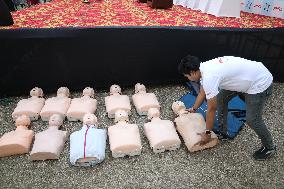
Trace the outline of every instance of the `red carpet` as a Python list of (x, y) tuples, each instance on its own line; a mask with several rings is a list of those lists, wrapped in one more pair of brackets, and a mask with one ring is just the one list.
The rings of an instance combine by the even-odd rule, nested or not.
[(66, 27), (84, 27), (107, 26), (191, 26), (214, 27), (254, 28), (263, 28), (284, 27), (284, 19), (281, 19), (241, 12), (241, 18), (218, 18), (214, 16), (205, 14), (200, 12), (179, 6), (173, 6), (173, 8), (168, 10), (158, 10), (149, 8), (146, 4), (139, 3), (132, 0), (101, 0), (103, 1), (92, 0), (90, 4), (85, 4), (80, 1), (82, 0), (53, 0), (52, 2), (41, 4), (28, 8), (19, 11), (13, 12), (13, 16), (15, 24), (10, 27), (0, 27), (8, 29), (25, 28), (43, 28)]

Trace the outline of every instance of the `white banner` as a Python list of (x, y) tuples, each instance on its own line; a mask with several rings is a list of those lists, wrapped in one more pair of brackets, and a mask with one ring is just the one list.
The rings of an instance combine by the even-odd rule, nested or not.
[(280, 18), (284, 19), (284, 0), (242, 0), (241, 3), (241, 5), (242, 11), (252, 13), (263, 15)]

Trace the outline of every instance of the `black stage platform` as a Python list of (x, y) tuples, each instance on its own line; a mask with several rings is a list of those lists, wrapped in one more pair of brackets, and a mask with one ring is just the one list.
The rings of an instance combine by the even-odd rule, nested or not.
[(46, 92), (55, 92), (59, 86), (67, 86), (71, 91), (80, 90), (87, 86), (107, 89), (113, 84), (118, 84), (122, 86), (133, 86), (137, 81), (149, 85), (157, 85), (180, 82), (184, 79), (177, 73), (177, 66), (181, 58), (188, 54), (199, 56), (204, 61), (218, 56), (231, 55), (238, 56), (257, 61), (262, 61), (273, 74), (275, 82), (284, 82), (284, 28), (262, 29), (203, 28), (191, 27), (96, 27), (94, 28), (68, 28), (0, 30), (0, 55), (1, 59), (0, 82), (0, 96), (28, 94), (29, 90), (35, 86), (41, 87)]

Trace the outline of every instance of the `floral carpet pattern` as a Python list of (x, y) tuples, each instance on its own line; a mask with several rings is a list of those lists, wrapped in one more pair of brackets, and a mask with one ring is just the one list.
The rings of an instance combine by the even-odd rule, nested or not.
[(265, 28), (284, 27), (284, 19), (275, 18), (259, 15), (241, 12), (241, 18), (220, 18), (183, 7), (174, 5), (171, 9), (164, 10), (160, 9), (153, 9), (149, 7), (144, 3), (140, 3), (135, 0), (93, 0), (88, 4), (81, 3), (81, 0), (53, 0), (51, 2), (40, 4), (18, 11), (12, 13), (15, 25), (1, 28), (7, 29), (28, 28), (44, 28), (67, 27), (85, 27), (108, 26), (189, 26), (212, 27), (254, 28)]

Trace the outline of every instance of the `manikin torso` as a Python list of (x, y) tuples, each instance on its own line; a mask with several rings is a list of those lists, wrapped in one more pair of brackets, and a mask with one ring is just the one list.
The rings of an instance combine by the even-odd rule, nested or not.
[(83, 96), (80, 98), (76, 98), (72, 99), (71, 104), (67, 112), (67, 117), (69, 121), (83, 121), (83, 116), (88, 113), (95, 113), (97, 106), (97, 101), (98, 100), (94, 99), (94, 91), (92, 88), (88, 87), (86, 87), (83, 91)]
[(49, 121), (49, 118), (54, 114), (58, 114), (64, 118), (65, 118), (66, 114), (71, 102), (71, 100), (72, 99), (68, 98), (69, 94), (69, 89), (66, 87), (60, 87), (57, 92), (57, 96), (55, 97), (50, 98), (46, 100), (44, 106), (41, 111), (40, 114), (42, 120), (45, 121)]
[(145, 134), (149, 141), (151, 147), (155, 153), (163, 152), (166, 150), (174, 150), (179, 148), (181, 143), (181, 142), (174, 126), (173, 122), (169, 120), (161, 120), (159, 117), (160, 113), (158, 109), (154, 108), (150, 108), (148, 114), (148, 119), (151, 119), (151, 122), (145, 123), (144, 126), (144, 130)]
[(210, 142), (203, 145), (200, 145), (201, 140), (201, 136), (197, 133), (203, 133), (206, 129), (206, 124), (204, 119), (202, 115), (198, 113), (189, 113), (186, 109), (182, 101), (178, 101), (173, 103), (172, 108), (176, 115), (178, 115), (178, 116), (175, 120), (176, 125), (178, 131), (183, 138), (184, 141), (189, 151), (192, 152), (202, 150), (204, 149), (213, 147), (218, 144), (218, 139), (214, 132), (211, 132), (211, 140)]
[(68, 132), (59, 130), (59, 128), (63, 123), (63, 119), (60, 115), (56, 114), (55, 114), (50, 117), (49, 124), (49, 128), (46, 130), (35, 135), (35, 139), (34, 144), (32, 150), (30, 154), (30, 159), (33, 160), (40, 160), (55, 159), (59, 159), (60, 154), (62, 151), (64, 147), (65, 142), (67, 138), (67, 133)]
[(147, 93), (146, 90), (145, 86), (139, 83), (138, 82), (135, 86), (135, 93), (132, 97), (133, 102), (137, 112), (140, 115), (147, 115), (149, 109), (151, 108), (155, 108), (159, 109), (160, 107), (159, 103), (155, 94), (153, 93)]
[(117, 85), (112, 85), (110, 89), (110, 96), (105, 97), (105, 104), (107, 113), (109, 118), (114, 118), (116, 110), (123, 110), (130, 114), (131, 108), (129, 97), (126, 95), (121, 95), (121, 88)]
[(140, 155), (141, 153), (142, 148), (139, 131), (138, 126), (135, 124), (129, 124), (128, 121), (128, 115), (126, 111), (120, 110), (115, 113), (115, 122), (117, 122), (118, 123), (114, 125), (109, 127), (108, 130), (110, 149), (112, 152), (112, 156), (116, 158), (119, 157), (123, 157), (127, 155), (129, 156)]
[(86, 114), (83, 118), (83, 125), (82, 129), (71, 134), (70, 139), (70, 162), (72, 165), (79, 166), (93, 166), (103, 161), (105, 157), (106, 139), (106, 130), (104, 129), (97, 129), (97, 119), (95, 115), (93, 114)]
[(20, 116), (16, 119), (16, 125), (17, 127), (15, 131), (12, 131), (4, 134), (0, 139), (0, 157), (11, 156), (11, 155), (22, 154), (28, 153), (34, 136), (34, 132), (32, 130), (28, 130), (28, 126), (30, 125), (30, 120), (28, 116), (24, 115)]
[(38, 119), (40, 112), (44, 105), (45, 100), (46, 99), (42, 98), (43, 94), (43, 92), (41, 88), (35, 87), (30, 92), (31, 97), (27, 99), (23, 99), (18, 102), (17, 106), (12, 114), (13, 119), (16, 120), (18, 116), (25, 115), (29, 116), (29, 117), (31, 121), (36, 120)]

